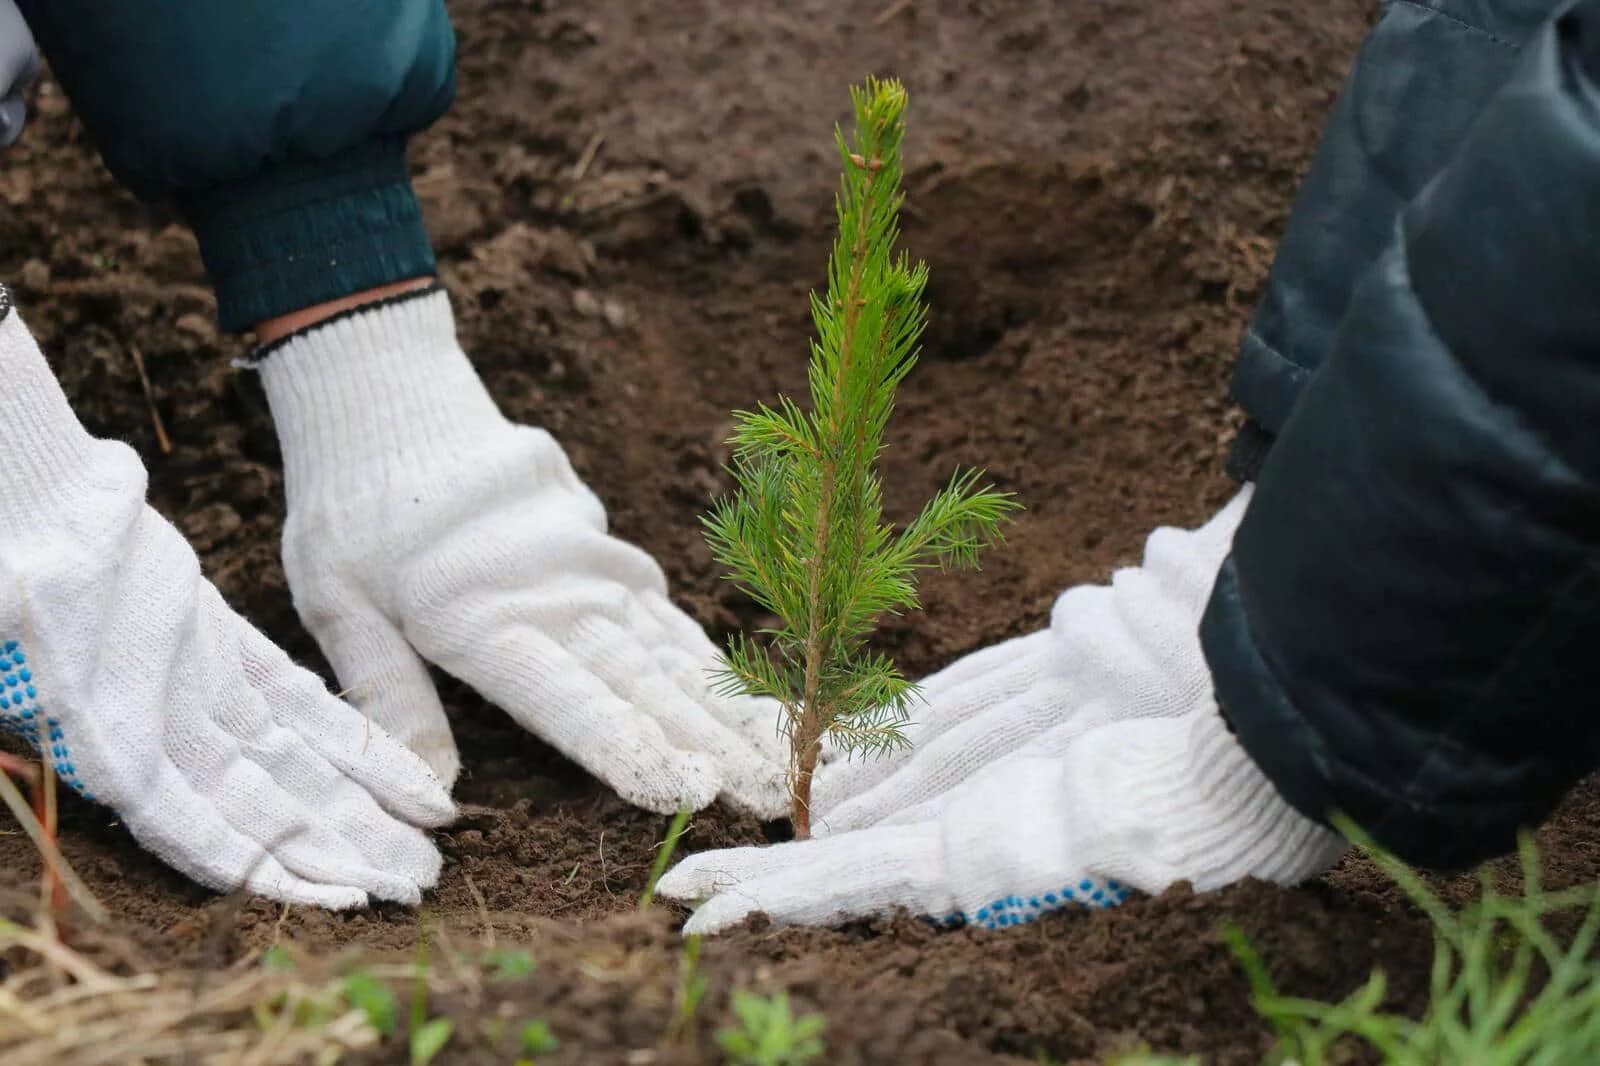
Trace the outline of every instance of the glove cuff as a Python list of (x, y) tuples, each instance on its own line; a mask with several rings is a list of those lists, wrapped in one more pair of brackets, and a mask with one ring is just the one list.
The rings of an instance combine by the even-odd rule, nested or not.
[[(40, 514), (55, 511), (71, 499), (99, 487), (96, 472), (98, 450), (115, 449), (134, 462), (126, 447), (95, 439), (79, 422), (49, 365), (4, 288), (0, 287), (0, 420), (0, 449), (7, 458), (0, 479), (0, 529), (35, 533), (41, 526)], [(117, 463), (117, 481), (127, 473), (122, 463)]]
[(1170, 773), (1157, 775), (1148, 793), (1151, 806), (1146, 810), (1159, 842), (1151, 857), (1171, 865), (1177, 876), (1190, 881), (1197, 891), (1211, 891), (1249, 876), (1289, 886), (1316, 877), (1337, 862), (1349, 845), (1341, 835), (1303, 816), (1286, 802), (1226, 726), (1225, 720), (1212, 706), (1198, 711), (1184, 723), (1182, 748), (1171, 758)]
[(459, 344), (448, 296), (441, 287), (432, 287), (327, 319), (258, 353), (252, 365), (259, 370), (280, 441), (291, 510), (297, 496), (315, 492), (319, 498), (344, 499), (379, 488), (390, 475), (414, 473), (418, 464), (481, 440), (488, 434), (509, 427)]

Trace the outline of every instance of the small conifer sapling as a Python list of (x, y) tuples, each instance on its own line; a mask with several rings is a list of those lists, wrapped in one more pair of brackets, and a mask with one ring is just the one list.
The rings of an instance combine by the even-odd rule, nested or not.
[(735, 582), (780, 621), (776, 627), (730, 641), (719, 677), (720, 691), (772, 697), (782, 706), (780, 726), (789, 740), (792, 819), (797, 838), (810, 837), (810, 787), (825, 737), (852, 754), (879, 754), (907, 743), (904, 729), (915, 690), (888, 658), (866, 646), (882, 615), (917, 606), (916, 575), (928, 567), (975, 566), (980, 548), (998, 539), (1001, 524), (1018, 505), (1009, 494), (991, 490), (980, 471), (958, 471), (906, 528), (897, 531), (882, 518), (882, 484), (875, 468), (898, 386), (915, 365), (927, 312), (922, 300), (928, 270), (895, 251), (901, 202), (901, 155), (907, 97), (899, 81), (872, 79), (851, 91), (855, 126), (853, 143), (835, 130), (844, 173), (836, 206), (839, 227), (828, 265), (826, 295), (811, 297), (815, 331), (808, 368), (810, 411), (785, 398), (736, 415), (731, 466), (735, 491), (717, 501), (705, 519), (708, 543)]

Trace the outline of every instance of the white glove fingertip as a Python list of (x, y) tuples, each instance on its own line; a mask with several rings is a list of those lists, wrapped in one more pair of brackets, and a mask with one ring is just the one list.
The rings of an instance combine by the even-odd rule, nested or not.
[(713, 935), (735, 927), (760, 910), (753, 900), (730, 894), (721, 894), (702, 904), (684, 924), (682, 931), (685, 936)]
[(348, 910), (364, 908), (371, 902), (366, 892), (353, 886), (315, 883), (294, 875), (269, 855), (264, 854), (257, 857), (243, 884), (246, 890), (277, 901), (302, 906), (319, 907), (334, 910)]
[(657, 814), (670, 815), (686, 808), (692, 811), (703, 810), (714, 802), (722, 790), (716, 765), (710, 757), (701, 754), (676, 752), (663, 758), (647, 772), (640, 772), (636, 767), (610, 772), (596, 772), (598, 776), (617, 792), (621, 798), (633, 805)]
[(763, 862), (777, 849), (752, 846), (704, 852), (688, 856), (665, 874), (657, 883), (657, 895), (683, 902), (690, 903), (708, 899), (716, 893), (748, 879)]
[[(309, 626), (338, 677), (350, 705), (427, 764), (446, 791), (452, 786), (460, 771), (460, 757), (443, 707), (427, 668), (403, 633), (365, 601), (352, 596), (326, 611), (301, 610), (303, 616), (329, 615), (335, 621)], [(329, 599), (340, 589), (330, 583)], [(291, 552), (285, 547), (286, 564)]]
[(362, 748), (352, 752), (341, 749), (324, 750), (324, 755), (344, 773), (363, 784), (385, 810), (413, 825), (425, 828), (437, 828), (455, 821), (458, 811), (447, 787), (427, 762), (373, 723), (368, 722)]
[(366, 893), (359, 889), (343, 886), (331, 886), (319, 885), (298, 879), (288, 880), (275, 880), (251, 881), (248, 886), (251, 891), (276, 901), (301, 906), (322, 908), (335, 911), (347, 911), (367, 908), (371, 902)]
[(441, 762), (453, 773), (460, 761), (430, 678), (412, 696), (424, 704), (413, 714), (400, 715), (398, 720), (420, 724), (417, 741), (433, 755), (433, 761), (409, 748), (360, 708), (331, 694), (319, 677), (297, 664), (263, 634), (241, 619), (239, 635), (244, 652), (246, 673), (279, 723), (295, 732), (344, 775), (359, 783), (385, 810), (417, 826), (436, 827), (454, 819), (455, 811), (446, 781), (439, 777), (433, 765)]

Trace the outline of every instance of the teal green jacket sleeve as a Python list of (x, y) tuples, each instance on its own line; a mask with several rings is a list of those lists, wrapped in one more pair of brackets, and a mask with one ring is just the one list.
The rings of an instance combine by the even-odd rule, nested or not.
[(194, 229), (216, 290), (221, 327), (238, 332), (270, 317), (386, 283), (431, 274), (436, 266), (404, 159), (407, 137), (431, 124), (450, 105), (455, 89), (455, 41), (442, 0), (158, 0), (18, 0), (41, 48), (114, 177), (143, 199), (174, 201)]

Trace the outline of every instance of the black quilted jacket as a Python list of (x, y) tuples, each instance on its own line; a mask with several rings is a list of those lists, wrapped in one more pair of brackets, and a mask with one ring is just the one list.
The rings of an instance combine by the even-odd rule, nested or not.
[(1294, 806), (1316, 819), (1342, 810), (1403, 858), (1425, 866), (1456, 867), (1513, 848), (1518, 827), (1536, 825), (1577, 780), (1600, 765), (1600, 0), (1401, 0), (1389, 4), (1357, 60), (1301, 193), (1239, 362), (1234, 392), (1252, 419), (1234, 452), (1236, 471), (1258, 485), (1201, 627), (1220, 706), (1243, 744)]

